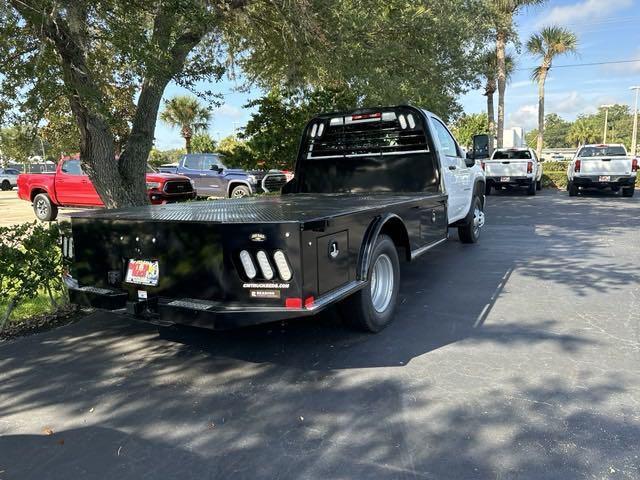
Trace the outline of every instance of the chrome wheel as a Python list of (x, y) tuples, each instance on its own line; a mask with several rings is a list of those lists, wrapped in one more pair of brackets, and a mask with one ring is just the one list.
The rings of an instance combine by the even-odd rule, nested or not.
[(41, 198), (38, 198), (36, 202), (36, 206), (35, 206), (37, 214), (39, 218), (44, 218), (47, 216), (48, 212), (48, 206), (45, 200)]
[(473, 223), (473, 227), (474, 235), (477, 236), (480, 230), (484, 225), (485, 219), (485, 214), (477, 204), (474, 209)]
[(394, 280), (394, 274), (393, 265), (388, 255), (382, 254), (377, 258), (372, 270), (370, 282), (370, 286), (371, 298), (374, 309), (379, 313), (383, 312), (388, 308), (393, 296)]

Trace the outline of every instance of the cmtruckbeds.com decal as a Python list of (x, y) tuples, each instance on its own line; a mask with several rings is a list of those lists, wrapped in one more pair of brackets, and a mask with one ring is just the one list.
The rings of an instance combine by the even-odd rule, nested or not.
[(252, 289), (256, 288), (273, 289), (288, 289), (290, 285), (289, 283), (244, 283), (243, 288), (247, 288)]

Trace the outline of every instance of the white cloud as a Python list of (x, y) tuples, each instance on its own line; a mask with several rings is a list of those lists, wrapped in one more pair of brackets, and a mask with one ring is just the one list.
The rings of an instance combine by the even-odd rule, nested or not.
[(240, 119), (244, 115), (243, 110), (231, 104), (226, 103), (213, 110), (214, 116), (219, 117), (223, 117), (227, 119), (236, 120)]
[(538, 111), (537, 104), (521, 105), (516, 111), (508, 115), (507, 123), (508, 127), (523, 127), (527, 131), (537, 127), (537, 117)]
[(604, 22), (605, 15), (624, 9), (633, 5), (633, 0), (586, 0), (567, 5), (554, 7), (540, 15), (536, 25), (539, 27), (543, 25), (552, 24), (574, 25), (580, 27)]

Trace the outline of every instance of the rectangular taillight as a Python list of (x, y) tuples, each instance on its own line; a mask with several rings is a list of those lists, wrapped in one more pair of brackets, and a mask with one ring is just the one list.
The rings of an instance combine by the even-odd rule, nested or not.
[(533, 162), (528, 162), (527, 165), (527, 173), (529, 174), (533, 173)]
[(632, 160), (632, 172), (637, 172), (638, 170), (638, 160), (637, 158)]
[(576, 172), (580, 172), (581, 168), (581, 162), (580, 160), (576, 160), (575, 162), (574, 171)]

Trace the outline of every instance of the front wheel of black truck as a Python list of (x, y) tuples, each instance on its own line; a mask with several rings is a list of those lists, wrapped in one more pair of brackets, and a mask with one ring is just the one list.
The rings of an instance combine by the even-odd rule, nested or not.
[(367, 332), (376, 333), (385, 328), (393, 319), (396, 307), (399, 288), (400, 276), (399, 258), (396, 247), (391, 238), (385, 235), (379, 235), (372, 253), (368, 274), (368, 281), (365, 287), (342, 302), (340, 306), (342, 317), (353, 327)]
[(479, 238), (481, 230), (484, 225), (485, 217), (482, 202), (479, 197), (475, 196), (473, 201), (473, 205), (469, 215), (464, 224), (458, 227), (458, 234), (459, 238), (462, 243), (476, 243)]

